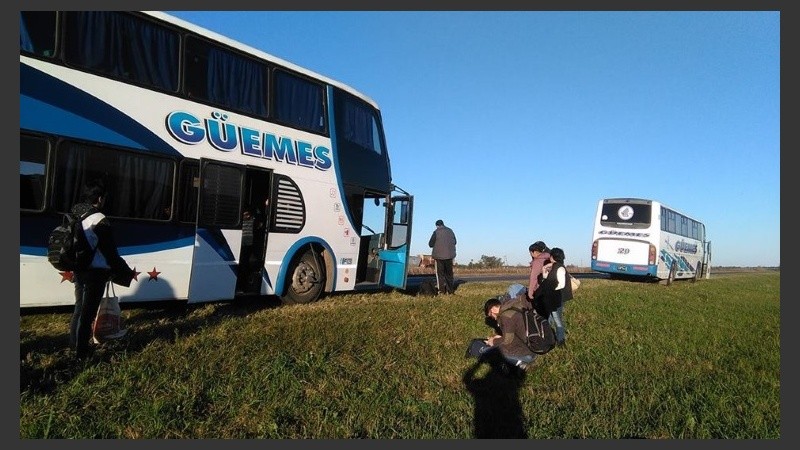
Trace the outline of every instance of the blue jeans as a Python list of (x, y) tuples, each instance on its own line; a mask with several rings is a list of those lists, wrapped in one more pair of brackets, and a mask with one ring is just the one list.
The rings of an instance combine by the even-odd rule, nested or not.
[(561, 342), (565, 341), (566, 337), (565, 336), (566, 332), (563, 317), (563, 304), (555, 310), (551, 312), (549, 319), (551, 326), (555, 329), (556, 341)]

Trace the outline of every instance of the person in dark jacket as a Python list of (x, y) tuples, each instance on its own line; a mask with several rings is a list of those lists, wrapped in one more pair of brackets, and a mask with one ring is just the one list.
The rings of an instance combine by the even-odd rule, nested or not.
[(563, 319), (563, 305), (565, 293), (571, 294), (571, 288), (566, 270), (564, 266), (565, 255), (563, 250), (559, 248), (553, 248), (550, 252), (550, 262), (543, 267), (540, 277), (540, 285), (535, 295), (533, 303), (534, 307), (540, 315), (549, 318), (555, 329), (557, 345), (564, 346), (566, 337), (566, 331)]
[(88, 183), (84, 186), (79, 203), (74, 205), (71, 212), (86, 217), (81, 223), (90, 246), (95, 249), (94, 257), (88, 268), (74, 272), (75, 304), (70, 324), (69, 346), (74, 349), (76, 358), (82, 359), (88, 356), (92, 337), (92, 324), (98, 310), (106, 285), (109, 280), (119, 285), (128, 287), (136, 274), (119, 254), (113, 235), (111, 224), (101, 211), (106, 199), (105, 187), (101, 179)]
[[(536, 357), (526, 344), (526, 338), (527, 334), (523, 315), (520, 311), (510, 308), (503, 308), (502, 302), (496, 298), (489, 298), (484, 305), (484, 315), (495, 320), (500, 333), (486, 339), (486, 345), (500, 351), (503, 356), (511, 365), (524, 370)], [(485, 353), (489, 349), (485, 349), (480, 353)]]
[(456, 255), (456, 246), (457, 242), (456, 237), (452, 229), (444, 225), (444, 221), (440, 219), (436, 221), (436, 227), (429, 240), (429, 245), (432, 249), (432, 257), (435, 261), (437, 282), (437, 287), (440, 294), (453, 294), (455, 289), (453, 271), (453, 262)]

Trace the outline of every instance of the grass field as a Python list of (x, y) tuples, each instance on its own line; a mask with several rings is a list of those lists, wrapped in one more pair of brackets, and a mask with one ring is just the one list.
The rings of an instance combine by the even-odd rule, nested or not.
[(237, 438), (296, 438), (465, 439), (473, 437), (711, 439), (780, 439), (780, 271), (717, 277), (696, 282), (676, 282), (669, 286), (586, 278), (565, 311), (569, 344), (538, 359), (521, 379), (506, 376), (463, 355), (470, 338), (486, 336), (489, 330), (482, 322), (481, 307), (486, 298), (502, 293), (509, 283), (465, 283), (450, 297), (417, 297), (398, 292), (336, 295), (314, 304), (278, 307), (263, 301), (124, 310), (129, 332), (124, 340), (99, 347), (89, 362), (73, 362), (66, 351), (70, 311), (27, 314), (20, 316), (20, 438)]

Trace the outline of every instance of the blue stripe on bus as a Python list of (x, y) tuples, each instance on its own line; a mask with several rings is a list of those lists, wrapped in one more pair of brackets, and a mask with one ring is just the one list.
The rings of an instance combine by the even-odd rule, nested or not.
[[(194, 236), (175, 240), (156, 242), (150, 244), (127, 246), (119, 246), (118, 251), (121, 256), (145, 254), (161, 251), (193, 246), (194, 242)], [(40, 256), (43, 257), (47, 255), (47, 247), (37, 247), (20, 245), (20, 255)]]
[(110, 105), (79, 89), (29, 66), (22, 64), (20, 70), (20, 128), (133, 148), (175, 156), (180, 154), (166, 142), (140, 123)]
[(227, 241), (224, 236), (219, 230), (215, 229), (199, 228), (197, 232), (198, 237), (209, 243), (212, 249), (225, 261), (233, 261), (236, 259)]
[[(191, 224), (184, 224), (130, 221), (119, 219), (110, 218), (114, 229), (114, 238), (121, 255), (127, 255), (175, 249), (194, 245), (195, 233), (195, 226)], [(20, 219), (20, 253), (25, 255), (46, 256), (47, 250), (47, 242), (50, 231), (61, 221), (60, 216), (35, 215), (31, 216), (24, 215)]]

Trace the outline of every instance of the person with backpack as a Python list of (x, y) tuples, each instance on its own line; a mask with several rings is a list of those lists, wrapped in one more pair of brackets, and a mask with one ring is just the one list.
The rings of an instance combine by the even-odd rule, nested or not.
[(95, 252), (88, 267), (75, 269), (73, 275), (75, 302), (70, 324), (69, 345), (75, 352), (75, 358), (85, 359), (89, 354), (92, 337), (92, 324), (96, 316), (106, 285), (109, 280), (119, 285), (129, 287), (136, 274), (119, 254), (113, 235), (111, 224), (101, 211), (106, 201), (106, 191), (102, 180), (96, 180), (87, 183), (83, 188), (80, 201), (72, 207), (71, 214), (84, 217), (81, 224), (89, 245)]
[(564, 265), (565, 255), (563, 250), (559, 248), (552, 248), (549, 253), (549, 262), (543, 266), (542, 273), (539, 277), (540, 285), (534, 297), (534, 307), (541, 316), (549, 318), (555, 329), (556, 339), (556, 345), (565, 346), (566, 332), (563, 317), (563, 302), (572, 298), (571, 284), (568, 278), (569, 276)]
[(486, 317), (490, 317), (495, 320), (501, 334), (486, 338), (486, 346), (496, 348), (511, 365), (524, 370), (533, 361), (536, 356), (527, 345), (527, 333), (523, 315), (518, 309), (511, 307), (503, 307), (503, 302), (498, 298), (494, 297), (487, 300), (484, 305), (484, 313)]
[[(501, 305), (501, 311), (511, 306), (520, 309), (530, 308), (531, 306), (526, 299), (526, 289), (524, 285), (516, 283), (510, 285), (505, 293), (497, 297)], [(502, 332), (496, 319), (490, 315), (488, 313), (484, 307), (485, 319), (484, 317), (484, 322), (487, 326), (493, 329), (495, 335), (502, 335)]]

